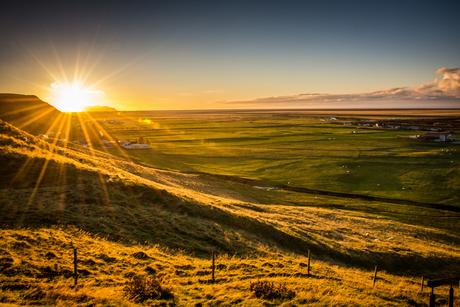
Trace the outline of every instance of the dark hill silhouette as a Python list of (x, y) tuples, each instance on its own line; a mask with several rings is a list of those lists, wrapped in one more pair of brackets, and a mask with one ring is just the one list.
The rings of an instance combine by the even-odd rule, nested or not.
[(46, 133), (46, 131), (54, 121), (61, 113), (60, 111), (46, 102), (43, 101), (34, 95), (26, 95), (6, 93), (0, 93), (0, 119), (8, 122), (32, 134)]

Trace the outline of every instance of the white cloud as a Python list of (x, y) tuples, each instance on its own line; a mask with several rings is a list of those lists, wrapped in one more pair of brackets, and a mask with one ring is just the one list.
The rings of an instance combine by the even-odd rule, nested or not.
[(443, 79), (438, 81), (438, 88), (443, 91), (458, 95), (460, 95), (460, 68), (441, 68), (435, 73), (438, 74), (444, 74), (444, 78)]
[(62, 85), (55, 83), (53, 83), (51, 84), (52, 88), (57, 89), (58, 89), (58, 90), (62, 88)]
[(252, 100), (219, 102), (226, 104), (243, 104), (258, 105), (293, 104), (304, 105), (322, 103), (365, 102), (379, 102), (403, 101), (438, 100), (450, 100), (460, 102), (460, 68), (441, 68), (435, 74), (444, 74), (443, 79), (436, 78), (433, 82), (413, 87), (403, 87), (387, 88), (372, 92), (348, 94), (326, 94), (312, 93), (281, 96), (257, 98)]

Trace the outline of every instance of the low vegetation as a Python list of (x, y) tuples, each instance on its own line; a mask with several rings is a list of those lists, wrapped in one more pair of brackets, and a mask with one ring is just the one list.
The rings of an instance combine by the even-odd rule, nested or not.
[[(348, 267), (342, 264), (316, 259), (311, 262), (311, 274), (307, 275), (307, 259), (303, 255), (286, 253), (266, 246), (259, 249), (264, 254), (240, 256), (223, 254), (216, 258), (215, 284), (211, 282), (211, 262), (209, 258), (195, 257), (184, 252), (162, 248), (151, 244), (123, 244), (95, 236), (75, 228), (60, 228), (54, 227), (37, 230), (23, 229), (1, 231), (2, 268), (0, 302), (21, 305), (62, 306), (135, 306), (139, 305), (162, 306), (228, 306), (232, 305), (251, 306), (281, 305), (288, 306), (310, 305), (315, 306), (424, 306), (428, 301), (429, 289), (421, 290), (419, 277), (401, 276), (381, 271), (373, 288), (373, 271)], [(132, 283), (134, 276), (141, 276), (142, 280), (162, 280), (161, 287), (167, 291), (158, 297), (154, 281), (151, 289), (146, 286), (127, 294), (127, 289)], [(73, 247), (78, 249), (79, 269), (78, 284), (74, 286), (73, 267)], [(439, 301), (445, 300), (448, 292), (447, 288), (437, 289)], [(257, 297), (252, 290), (261, 291), (268, 296)], [(148, 256), (138, 258), (138, 252)]]
[[(408, 136), (426, 133), (421, 131), (339, 125), (324, 115), (309, 116), (304, 113), (248, 112), (195, 114), (185, 118), (161, 117), (161, 113), (151, 112), (129, 115), (138, 117), (122, 119), (126, 122), (135, 122), (143, 118), (142, 126), (116, 125), (107, 124), (102, 127), (108, 134), (119, 140), (129, 139), (133, 141), (141, 137), (148, 140), (153, 150), (121, 151), (115, 148), (107, 150), (112, 154), (124, 156), (128, 155), (133, 161), (175, 171), (194, 173), (198, 172), (263, 180), (276, 184), (342, 193), (353, 193), (365, 196), (408, 200), (421, 203), (440, 204), (458, 207), (459, 197), (457, 192), (460, 175), (460, 149), (458, 145), (434, 142), (423, 142), (406, 139), (397, 139), (398, 135)], [(379, 120), (382, 116), (363, 118), (367, 120)], [(401, 117), (403, 122), (415, 119), (407, 117)], [(453, 118), (452, 122), (458, 122), (458, 118)]]
[(255, 297), (265, 299), (284, 299), (288, 300), (295, 297), (295, 291), (288, 289), (285, 284), (280, 284), (276, 286), (274, 282), (264, 281), (258, 281), (250, 284), (249, 290), (252, 292)]
[[(421, 289), (421, 278), (430, 279), (447, 277), (460, 270), (460, 237), (458, 233), (459, 214), (452, 189), (458, 183), (450, 179), (442, 192), (451, 198), (445, 202), (412, 197), (398, 197), (399, 191), (386, 198), (384, 194), (348, 189), (346, 178), (331, 195), (327, 185), (309, 186), (306, 181), (293, 184), (261, 169), (263, 164), (278, 163), (279, 170), (291, 167), (270, 159), (262, 149), (269, 143), (263, 142), (251, 150), (260, 158), (257, 175), (249, 176), (233, 163), (225, 174), (223, 167), (210, 172), (220, 158), (209, 164), (196, 153), (185, 154), (193, 143), (190, 139), (180, 142), (167, 131), (173, 145), (157, 141), (156, 151), (165, 150), (157, 166), (149, 155), (114, 149), (102, 151), (57, 140), (43, 141), (2, 121), (0, 127), (0, 239), (0, 303), (20, 305), (71, 306), (312, 306), (427, 306), (430, 289)], [(352, 177), (371, 176), (383, 155), (374, 155), (377, 163), (360, 175), (352, 166), (365, 168), (365, 161), (345, 163)], [(170, 167), (178, 156), (183, 156), (183, 164), (194, 168), (178, 172), (162, 163), (171, 157)], [(231, 156), (242, 151), (237, 138), (219, 150)], [(73, 271), (73, 249), (78, 251), (78, 281), (76, 286)], [(440, 305), (447, 300), (447, 287), (436, 288)], [(211, 251), (217, 251), (215, 278), (212, 282)], [(342, 150), (336, 147), (335, 163), (343, 163)], [(285, 147), (287, 152), (296, 150), (278, 139), (278, 149)], [(441, 176), (441, 168), (433, 167), (432, 177)], [(309, 250), (312, 254), (310, 275), (307, 271)], [(404, 159), (411, 161), (414, 151), (408, 150)], [(402, 176), (410, 181), (419, 175), (415, 173)], [(310, 190), (295, 190), (288, 187), (310, 187)], [(317, 167), (325, 161), (317, 155), (316, 160)], [(378, 269), (377, 281), (373, 281), (375, 265)], [(212, 155), (216, 154), (207, 144), (204, 148)], [(331, 138), (339, 136), (331, 126)], [(453, 167), (448, 175), (458, 178)], [(235, 157), (226, 157), (231, 161), (241, 161)], [(150, 151), (153, 156), (160, 157), (160, 153)], [(370, 200), (367, 196), (381, 197)], [(359, 196), (348, 197), (351, 192)]]
[[(134, 275), (127, 283), (124, 289), (123, 289), (127, 297), (137, 302), (143, 302), (147, 300), (164, 299), (172, 299), (174, 296), (170, 288), (163, 287), (161, 278), (156, 276)], [(153, 271), (154, 269), (150, 270)]]

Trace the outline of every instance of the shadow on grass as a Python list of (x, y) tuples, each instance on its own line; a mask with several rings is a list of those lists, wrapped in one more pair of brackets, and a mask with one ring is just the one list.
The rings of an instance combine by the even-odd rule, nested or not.
[[(243, 255), (257, 253), (256, 246), (260, 243), (278, 248), (287, 252), (300, 254), (306, 256), (310, 249), (314, 259), (331, 260), (339, 264), (371, 269), (376, 265), (381, 269), (396, 273), (425, 270), (430, 271), (437, 268), (445, 268), (457, 260), (448, 258), (424, 257), (414, 253), (402, 254), (391, 252), (334, 249), (306, 234), (299, 237), (284, 232), (271, 225), (245, 215), (239, 215), (214, 207), (176, 196), (166, 191), (124, 180), (116, 180), (100, 173), (77, 169), (73, 164), (61, 164), (50, 160), (46, 169), (58, 172), (59, 176), (55, 174), (45, 175), (42, 180), (43, 184), (34, 192), (32, 188), (36, 186), (38, 175), (46, 162), (42, 159), (35, 159), (28, 167), (28, 174), (20, 185), (11, 185), (11, 181), (5, 180), (0, 181), (1, 193), (0, 206), (0, 225), (5, 228), (28, 227), (32, 228), (48, 227), (54, 225), (72, 225), (88, 232), (118, 241), (131, 242), (146, 242), (176, 249), (182, 249), (201, 257), (209, 257), (210, 250), (216, 250), (222, 253)], [(23, 158), (9, 157), (7, 163), (9, 172), (7, 178), (18, 178), (15, 174), (27, 160)], [(230, 240), (223, 232), (233, 233), (233, 238), (243, 237), (245, 240)]]

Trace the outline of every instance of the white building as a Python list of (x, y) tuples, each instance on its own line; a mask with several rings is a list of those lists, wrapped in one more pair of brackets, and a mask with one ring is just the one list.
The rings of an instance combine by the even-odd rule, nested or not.
[(429, 132), (422, 136), (422, 139), (433, 141), (442, 142), (451, 141), (451, 134), (450, 132), (438, 133), (433, 132)]
[(128, 149), (152, 149), (152, 147), (150, 145), (146, 144), (134, 144), (126, 145), (124, 146), (120, 144), (123, 148)]

